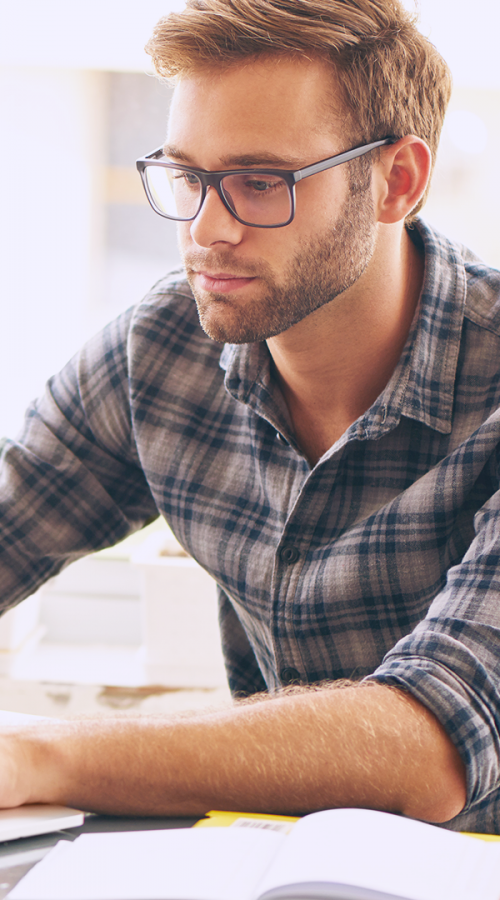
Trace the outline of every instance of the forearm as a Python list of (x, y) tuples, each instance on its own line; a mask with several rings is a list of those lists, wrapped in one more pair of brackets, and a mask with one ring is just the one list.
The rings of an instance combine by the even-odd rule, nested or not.
[(177, 719), (154, 718), (85, 720), (38, 727), (11, 740), (12, 754), (20, 763), (17, 802), (56, 802), (101, 812), (130, 814), (199, 815), (212, 808), (301, 813), (328, 807), (357, 806), (384, 809), (434, 821), (444, 821), (459, 813), (465, 801), (464, 773), (458, 754), (434, 717), (421, 704), (397, 690), (374, 684), (285, 695), (216, 712)]

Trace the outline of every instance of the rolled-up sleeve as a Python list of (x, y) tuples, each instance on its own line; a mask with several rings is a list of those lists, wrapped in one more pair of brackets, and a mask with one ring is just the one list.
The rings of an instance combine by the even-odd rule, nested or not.
[(467, 803), (463, 812), (456, 820), (456, 828), (468, 827), (467, 822), (477, 830), (499, 830), (500, 822), (490, 822), (497, 804), (492, 803), (492, 792), (499, 790), (500, 780), (500, 492), (496, 492), (475, 515), (475, 537), (461, 562), (448, 570), (446, 584), (430, 606), (426, 616), (409, 635), (400, 640), (388, 654), (370, 678), (385, 683), (396, 685), (409, 691), (436, 715), (460, 753), (467, 769)]

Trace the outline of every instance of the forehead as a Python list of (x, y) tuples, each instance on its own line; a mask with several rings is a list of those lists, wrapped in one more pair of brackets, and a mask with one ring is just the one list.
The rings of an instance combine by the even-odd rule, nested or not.
[(327, 156), (335, 137), (341, 142), (341, 119), (336, 101), (332, 68), (320, 60), (305, 60), (280, 57), (253, 60), (218, 71), (207, 69), (182, 77), (176, 85), (170, 112), (167, 143), (176, 147), (197, 165), (210, 168), (218, 162), (214, 159), (208, 166), (201, 158), (241, 154), (264, 148), (274, 153), (294, 152), (298, 159), (320, 151), (319, 145), (325, 146)]

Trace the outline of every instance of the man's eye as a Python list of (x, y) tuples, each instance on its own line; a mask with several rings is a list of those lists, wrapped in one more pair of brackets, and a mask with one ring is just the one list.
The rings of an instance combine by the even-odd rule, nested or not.
[(257, 192), (268, 192), (277, 188), (283, 185), (282, 179), (265, 180), (263, 179), (254, 179), (248, 178), (245, 183), (246, 187)]
[(195, 186), (199, 185), (199, 179), (192, 173), (179, 171), (172, 175), (172, 181), (178, 181), (183, 182), (190, 186)]
[(270, 183), (266, 181), (260, 180), (247, 180), (247, 186), (257, 191), (265, 191), (269, 189)]

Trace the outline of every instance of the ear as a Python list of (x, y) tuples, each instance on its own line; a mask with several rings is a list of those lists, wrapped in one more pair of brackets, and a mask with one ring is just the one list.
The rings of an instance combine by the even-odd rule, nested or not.
[(408, 215), (422, 197), (429, 180), (432, 162), (430, 149), (423, 140), (415, 136), (405, 136), (393, 144), (381, 148), (380, 158), (373, 168), (374, 201), (378, 222), (389, 224), (401, 221)]

